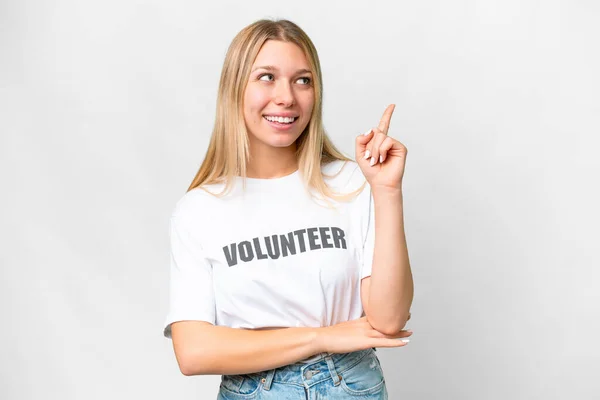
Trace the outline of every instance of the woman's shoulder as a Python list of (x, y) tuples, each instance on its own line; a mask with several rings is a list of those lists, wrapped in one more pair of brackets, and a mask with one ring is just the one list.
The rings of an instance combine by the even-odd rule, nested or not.
[(178, 199), (172, 211), (172, 217), (179, 217), (190, 218), (195, 216), (198, 217), (206, 213), (207, 210), (214, 210), (214, 207), (219, 204), (219, 198), (208, 192), (206, 188), (201, 187), (197, 187), (189, 190)]

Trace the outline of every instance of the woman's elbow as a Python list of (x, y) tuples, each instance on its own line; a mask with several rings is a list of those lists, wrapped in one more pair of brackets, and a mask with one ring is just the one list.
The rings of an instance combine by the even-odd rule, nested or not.
[(214, 333), (212, 324), (196, 321), (185, 321), (173, 324), (172, 331), (173, 348), (180, 371), (185, 376), (201, 375), (210, 374), (210, 365), (211, 355), (207, 353), (210, 351), (206, 344), (210, 342), (209, 335)]
[(187, 353), (184, 351), (180, 351), (178, 354), (176, 351), (176, 357), (179, 369), (182, 374), (186, 376), (204, 375), (209, 374), (208, 370), (206, 369), (207, 363), (202, 355)]
[(406, 325), (407, 322), (410, 317), (410, 312), (408, 316), (409, 317), (397, 319), (393, 321), (388, 321), (384, 324), (372, 324), (373, 328), (378, 331), (386, 335), (396, 335), (402, 331)]

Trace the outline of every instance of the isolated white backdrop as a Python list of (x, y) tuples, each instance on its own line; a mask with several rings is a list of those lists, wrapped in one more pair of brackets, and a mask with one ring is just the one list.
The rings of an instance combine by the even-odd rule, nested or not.
[(0, 174), (1, 180), (0, 399), (215, 399), (219, 376), (184, 377), (178, 370), (170, 342), (161, 335), (168, 299), (168, 218), (176, 201), (183, 195), (204, 156), (213, 123), (218, 78), (227, 47), (238, 30), (259, 18), (288, 18), (302, 26), (317, 45), (324, 73), (324, 116), (327, 131), (342, 150), (353, 156), (354, 137), (376, 124), (387, 103), (397, 104), (389, 133), (409, 148), (404, 185), (407, 238), (416, 291), (409, 326), (415, 332), (407, 348), (379, 350), (391, 399), (598, 399), (599, 324), (598, 214), (600, 107), (599, 2), (590, 1), (307, 1), (298, 2), (262, 1), (40, 1), (4, 0), (0, 2)]

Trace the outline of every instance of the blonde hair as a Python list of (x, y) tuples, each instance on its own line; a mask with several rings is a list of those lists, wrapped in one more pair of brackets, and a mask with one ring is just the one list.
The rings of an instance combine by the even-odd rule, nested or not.
[(215, 122), (206, 155), (188, 190), (205, 185), (225, 182), (226, 186), (220, 194), (210, 193), (219, 197), (223, 196), (231, 190), (236, 176), (246, 177), (249, 148), (248, 135), (242, 109), (244, 91), (248, 82), (252, 66), (263, 44), (268, 40), (278, 40), (296, 44), (303, 50), (313, 74), (314, 93), (315, 99), (311, 118), (306, 128), (296, 141), (296, 154), (300, 171), (307, 189), (312, 188), (327, 201), (327, 197), (344, 201), (357, 194), (364, 188), (366, 181), (358, 190), (344, 195), (338, 195), (325, 183), (320, 166), (336, 160), (347, 161), (354, 161), (336, 148), (325, 132), (322, 120), (322, 77), (319, 59), (316, 49), (308, 35), (296, 24), (288, 20), (273, 20), (261, 19), (242, 29), (234, 38), (227, 51), (222, 69), (218, 91)]

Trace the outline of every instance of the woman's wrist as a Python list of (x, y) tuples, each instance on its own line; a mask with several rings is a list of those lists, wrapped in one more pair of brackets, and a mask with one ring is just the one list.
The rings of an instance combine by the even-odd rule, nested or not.
[(314, 354), (328, 352), (327, 340), (327, 334), (329, 327), (320, 327), (316, 328), (311, 328), (312, 342)]

